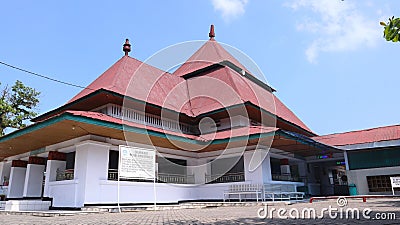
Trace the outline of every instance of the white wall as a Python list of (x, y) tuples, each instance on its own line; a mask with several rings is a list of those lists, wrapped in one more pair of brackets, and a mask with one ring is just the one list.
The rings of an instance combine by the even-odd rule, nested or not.
[(248, 183), (250, 182), (233, 182), (231, 183), (220, 183), (212, 184), (200, 185), (196, 187), (196, 194), (197, 200), (205, 200), (209, 199), (220, 200), (223, 198), (223, 193), (228, 190), (229, 190), (230, 185), (239, 184), (243, 184)]
[[(238, 182), (236, 183), (224, 183), (201, 185), (179, 184), (174, 184), (156, 183), (156, 197), (157, 203), (175, 203), (179, 201), (190, 200), (199, 200), (212, 199), (221, 200), (223, 197), (223, 192), (229, 189), (229, 186), (233, 184), (246, 183), (244, 182)], [(152, 182), (136, 182), (120, 181), (120, 203), (154, 203), (154, 191)], [(116, 203), (118, 198), (118, 181), (111, 181), (105, 180), (100, 182), (101, 196), (96, 202), (92, 202), (93, 204), (100, 203), (104, 204), (109, 203)]]
[(78, 201), (77, 191), (79, 182), (78, 180), (65, 180), (63, 181), (53, 181), (48, 183), (48, 195), (49, 197), (53, 197), (53, 207), (75, 207), (77, 208), (82, 207), (81, 201)]
[(47, 163), (45, 181), (45, 183), (43, 196), (46, 197), (52, 197), (49, 192), (49, 183), (53, 181), (56, 181), (57, 172), (57, 168), (58, 169), (62, 171), (65, 170), (66, 166), (66, 162), (65, 161), (53, 160), (48, 160)]
[[(120, 194), (120, 203), (154, 203), (154, 191), (152, 182), (136, 182), (120, 181), (120, 186), (119, 190)], [(158, 203), (176, 202), (181, 200), (185, 200), (192, 199), (193, 195), (196, 193), (192, 187), (192, 185), (173, 185), (161, 183), (156, 183), (156, 198)], [(118, 181), (110, 181), (104, 180), (100, 182), (100, 190), (101, 194), (99, 198), (95, 201), (87, 202), (92, 204), (101, 203), (116, 203), (118, 198)]]
[(392, 174), (400, 174), (400, 167), (385, 167), (381, 168), (364, 169), (356, 170), (350, 170), (346, 171), (348, 178), (348, 183), (351, 184), (355, 184), (359, 195), (375, 194), (393, 194), (390, 192), (382, 192), (384, 193), (376, 192), (369, 192), (368, 185), (366, 177), (369, 176), (389, 175)]
[[(49, 194), (53, 199), (53, 206), (58, 207), (81, 207), (85, 204), (99, 204), (116, 203), (118, 195), (117, 181), (111, 181), (107, 180), (108, 172), (108, 160), (110, 145), (103, 143), (91, 141), (86, 141), (76, 144), (76, 152), (74, 181), (63, 181), (49, 182)], [(199, 185), (181, 184), (173, 184), (157, 183), (156, 187), (157, 203), (165, 203), (176, 202), (186, 200), (209, 199), (222, 199), (223, 192), (227, 190), (232, 183)], [(120, 203), (154, 203), (153, 182), (132, 182), (120, 181)], [(197, 176), (198, 181), (204, 178), (204, 174), (207, 169), (203, 166), (198, 168), (196, 172), (201, 172), (202, 176)], [(195, 164), (194, 160), (189, 160), (187, 164)]]
[[(56, 181), (56, 168), (65, 169), (65, 161), (48, 160), (46, 171), (45, 191), (44, 195), (53, 198), (53, 207), (81, 207), (85, 204), (104, 204), (117, 202), (117, 182), (107, 180), (108, 176), (108, 158), (110, 149), (118, 149), (117, 144), (123, 144), (119, 142), (111, 144), (104, 142), (89, 140), (83, 140), (67, 148), (73, 148), (76, 152), (75, 157), (74, 180)], [(172, 184), (156, 183), (157, 198), (157, 202), (163, 202), (168, 203), (189, 200), (222, 199), (224, 191), (228, 190), (230, 185), (236, 183), (222, 183), (202, 185), (180, 184)], [(153, 188), (153, 182), (130, 182), (122, 181), (120, 190), (121, 203), (153, 203), (154, 199)], [(204, 166), (188, 168), (187, 174), (196, 174), (195, 179), (197, 183), (203, 183), (205, 178), (204, 174), (211, 174), (211, 167), (208, 161), (215, 158), (217, 152), (203, 153), (197, 155), (193, 153), (189, 156), (184, 155), (190, 153), (177, 151), (162, 149), (166, 152), (172, 155), (167, 157), (186, 159), (189, 166), (200, 165), (206, 165)], [(245, 173), (246, 181), (237, 183), (255, 183), (259, 184), (266, 183), (294, 183), (288, 182), (273, 182), (270, 171), (270, 158), (268, 154), (261, 163), (254, 171), (250, 171), (249, 163), (255, 151), (250, 151), (244, 153)], [(243, 153), (234, 149), (229, 149), (229, 151), (224, 153), (228, 158)], [(50, 150), (58, 150), (53, 148)]]
[(101, 180), (107, 180), (108, 176), (108, 164), (109, 150), (111, 145), (104, 143), (92, 141), (86, 141), (76, 144), (75, 164), (74, 173), (74, 178), (80, 181), (77, 186), (77, 204), (83, 206), (84, 204), (97, 203), (102, 196), (100, 189), (99, 182)]

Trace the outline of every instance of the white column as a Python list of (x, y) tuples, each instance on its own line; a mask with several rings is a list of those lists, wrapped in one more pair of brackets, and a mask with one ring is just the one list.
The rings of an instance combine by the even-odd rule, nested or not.
[(281, 171), (281, 175), (291, 175), (290, 167), (289, 163), (289, 159), (287, 158), (282, 158), (284, 159), (280, 159), (280, 163), (281, 163), (280, 167)]
[(347, 151), (344, 151), (345, 166), (347, 171), (349, 171), (349, 163), (348, 158)]
[(23, 196), (24, 197), (41, 197), (42, 194), (43, 180), (45, 165), (45, 160), (44, 158), (36, 157), (30, 157), (29, 160), (27, 167), (24, 185)]
[[(204, 158), (205, 162), (205, 171), (206, 175), (211, 176), (212, 175), (211, 166), (211, 162), (209, 160), (205, 159)], [(204, 181), (205, 180), (206, 183), (207, 181), (206, 177), (205, 175)]]
[(300, 177), (302, 177), (306, 178), (307, 176), (307, 163), (304, 161), (302, 161), (298, 163), (298, 168)]
[(92, 141), (83, 141), (83, 142), (76, 144), (75, 166), (74, 173), (74, 177), (78, 180), (77, 199), (77, 205), (83, 206), (86, 203), (100, 203), (102, 198), (100, 188), (100, 180), (108, 180), (108, 164), (109, 156), (110, 144), (100, 142)]
[(189, 159), (191, 160), (187, 160), (188, 170), (188, 175), (194, 175), (194, 180), (196, 184), (203, 184), (206, 182), (205, 177), (205, 176), (207, 172), (207, 160), (205, 159), (197, 159), (199, 160)]
[[(271, 178), (270, 166), (269, 155), (265, 155), (267, 151), (261, 150), (253, 151), (246, 151), (244, 154), (244, 163), (245, 177), (245, 181), (248, 182), (255, 184), (262, 184), (267, 182), (272, 179)], [(250, 161), (253, 160), (252, 162)]]
[(5, 162), (0, 162), (0, 185), (2, 185), (4, 180), (3, 175), (3, 170)]
[(270, 183), (272, 181), (271, 164), (270, 158), (270, 154), (268, 154), (263, 161), (262, 165), (263, 177), (263, 183)]
[(9, 184), (7, 198), (22, 198), (23, 196), (24, 187), (26, 171), (26, 166), (27, 162), (25, 161), (16, 160), (12, 162), (12, 166), (11, 168)]
[(66, 153), (56, 152), (50, 151), (49, 154), (47, 162), (46, 170), (45, 183), (43, 196), (46, 197), (51, 197), (49, 191), (49, 182), (56, 181), (57, 171), (57, 170), (64, 171), (66, 167), (65, 154)]

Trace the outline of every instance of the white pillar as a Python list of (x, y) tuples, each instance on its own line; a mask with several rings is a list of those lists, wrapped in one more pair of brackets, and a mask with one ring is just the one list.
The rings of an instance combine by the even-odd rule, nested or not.
[(280, 158), (280, 163), (281, 163), (280, 167), (281, 171), (281, 175), (291, 175), (290, 167), (289, 163), (289, 159), (285, 158), (281, 159)]
[(346, 170), (349, 171), (349, 164), (348, 157), (346, 149), (344, 152), (345, 166)]
[(302, 161), (298, 163), (299, 176), (302, 177), (306, 178), (307, 176), (307, 163), (304, 161)]
[(205, 159), (204, 159), (206, 163), (205, 166), (205, 172), (206, 174), (204, 180), (205, 178), (205, 182), (207, 182), (206, 175), (211, 177), (212, 173), (211, 162), (209, 160)]
[[(266, 151), (260, 149), (258, 150), (250, 151), (246, 151), (244, 154), (244, 163), (245, 181), (248, 182), (255, 184), (261, 184), (266, 183), (271, 180), (270, 159), (269, 155), (265, 155)], [(250, 166), (250, 162), (252, 163)], [(253, 162), (250, 161), (253, 160)]]
[(44, 158), (36, 157), (29, 157), (24, 184), (23, 197), (41, 197), (42, 193), (43, 184), (43, 180), (45, 165), (45, 160)]
[(66, 167), (65, 154), (60, 152), (50, 151), (48, 157), (46, 169), (45, 183), (43, 196), (46, 197), (51, 197), (49, 191), (49, 182), (56, 181), (57, 171), (57, 170), (64, 171)]
[(100, 203), (102, 198), (99, 184), (101, 180), (108, 180), (108, 164), (109, 156), (110, 144), (100, 142), (92, 141), (83, 141), (83, 142), (76, 144), (75, 166), (74, 173), (74, 177), (78, 180), (77, 199), (77, 205), (83, 206), (86, 203)]
[(0, 185), (2, 185), (4, 180), (3, 176), (3, 172), (4, 168), (3, 170), (5, 162), (0, 162)]
[(25, 181), (26, 167), (27, 163), (26, 161), (14, 160), (12, 163), (9, 182), (7, 198), (21, 198), (23, 197), (24, 185)]
[(189, 175), (194, 175), (194, 180), (195, 184), (203, 184), (206, 182), (205, 177), (205, 176), (207, 172), (207, 160), (205, 159), (200, 159), (196, 160), (190, 159), (188, 160), (187, 161), (188, 170), (187, 173)]
[(263, 183), (270, 183), (272, 181), (271, 164), (270, 158), (270, 154), (268, 154), (263, 161), (262, 165), (263, 177)]

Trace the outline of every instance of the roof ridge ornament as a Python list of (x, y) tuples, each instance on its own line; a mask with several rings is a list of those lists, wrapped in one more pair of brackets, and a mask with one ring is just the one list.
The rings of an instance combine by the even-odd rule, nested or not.
[(209, 34), (210, 40), (214, 40), (215, 34), (214, 29), (214, 25), (212, 24), (210, 28), (210, 30)]
[(125, 56), (129, 56), (128, 55), (131, 50), (131, 44), (129, 43), (129, 39), (126, 39), (125, 44), (123, 46), (123, 51), (125, 52)]

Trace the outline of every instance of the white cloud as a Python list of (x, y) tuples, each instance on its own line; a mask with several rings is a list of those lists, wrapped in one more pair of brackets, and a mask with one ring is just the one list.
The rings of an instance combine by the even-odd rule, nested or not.
[(312, 19), (303, 17), (303, 21), (297, 25), (297, 30), (308, 32), (313, 36), (314, 40), (309, 45), (305, 52), (307, 58), (310, 63), (316, 63), (318, 56), (321, 52), (341, 52), (352, 51), (363, 48), (375, 46), (382, 37), (382, 29), (379, 23), (379, 19), (380, 15), (376, 14), (367, 16), (352, 1), (328, 0), (294, 0), (285, 5), (296, 11), (301, 10), (307, 10), (312, 12)]
[(212, 3), (215, 10), (221, 12), (222, 15), (221, 15), (223, 19), (227, 22), (231, 21), (230, 20), (242, 15), (245, 13), (245, 7), (248, 2), (248, 0), (212, 0)]

